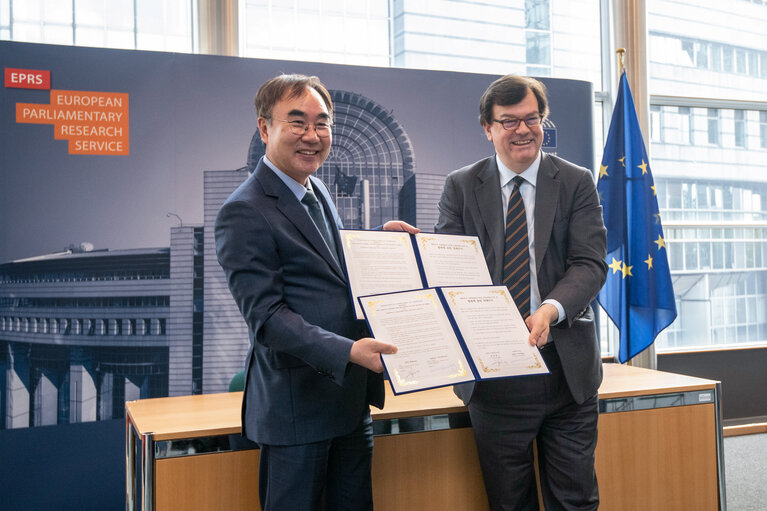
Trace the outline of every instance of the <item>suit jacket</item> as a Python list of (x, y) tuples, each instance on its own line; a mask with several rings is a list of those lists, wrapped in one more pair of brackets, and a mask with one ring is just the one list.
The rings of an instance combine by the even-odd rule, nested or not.
[[(363, 321), (356, 320), (344, 272), (331, 254), (309, 215), (294, 195), (272, 170), (260, 160), (252, 175), (230, 195), (218, 213), (215, 225), (216, 248), (219, 262), (225, 271), (230, 290), (249, 329), (250, 345), (246, 362), (246, 378), (242, 409), (243, 435), (256, 442), (271, 445), (292, 445), (321, 441), (348, 433), (358, 426), (370, 404), (383, 407), (383, 377), (348, 361), (353, 341), (369, 335)], [(313, 187), (324, 208), (340, 227), (340, 219), (327, 190), (320, 180), (311, 177)]]
[[(566, 318), (551, 329), (551, 335), (561, 359), (564, 374), (574, 399), (580, 403), (596, 394), (602, 379), (601, 359), (593, 312), (589, 304), (597, 295), (606, 278), (606, 231), (603, 223), (602, 212), (592, 175), (587, 169), (576, 166), (556, 156), (543, 153), (535, 190), (535, 262), (541, 300), (555, 299), (563, 306)], [(497, 162), (494, 156), (449, 173), (439, 205), (440, 216), (435, 231), (478, 236), (494, 283), (502, 283), (503, 250), (505, 237), (502, 199)], [(475, 384), (456, 385), (456, 392), (468, 405)]]

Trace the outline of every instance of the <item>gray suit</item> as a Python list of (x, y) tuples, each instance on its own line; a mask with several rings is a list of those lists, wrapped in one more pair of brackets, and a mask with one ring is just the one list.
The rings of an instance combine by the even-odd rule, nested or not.
[[(607, 267), (605, 261), (606, 237), (601, 208), (591, 172), (555, 156), (544, 153), (539, 168), (535, 192), (535, 209), (534, 236), (537, 279), (541, 300), (550, 299), (558, 301), (564, 307), (565, 319), (551, 328), (549, 341), (556, 347), (543, 350), (544, 357), (563, 377), (562, 387), (570, 390), (556, 395), (566, 402), (575, 402), (575, 408), (586, 402), (589, 408), (595, 406), (597, 391), (602, 379), (601, 359), (593, 312), (589, 304), (597, 295), (606, 277)], [(497, 163), (495, 155), (453, 172), (448, 176), (439, 205), (440, 215), (435, 230), (444, 233), (476, 235), (480, 240), (494, 284), (501, 284), (503, 263), (504, 227), (502, 196)], [(536, 392), (537, 381), (544, 382), (543, 377), (522, 377), (493, 383), (464, 384), (456, 387), (456, 392), (470, 408), (480, 388), (487, 390), (485, 402), (510, 410), (517, 407), (513, 395), (527, 384), (532, 394)], [(499, 437), (492, 415), (471, 414), (479, 449), (482, 449), (480, 430)], [(586, 420), (593, 423), (593, 435), (587, 437), (587, 443), (596, 445), (596, 409)], [(513, 415), (513, 409), (506, 417), (518, 422), (526, 419)], [(530, 424), (531, 435), (536, 436), (538, 424)], [(500, 448), (495, 443), (489, 450)], [(487, 424), (480, 424), (485, 416)]]
[[(555, 299), (564, 307), (566, 318), (550, 332), (561, 356), (568, 385), (576, 401), (580, 403), (596, 393), (602, 378), (600, 351), (594, 326), (594, 316), (589, 304), (597, 295), (605, 280), (607, 269), (605, 261), (606, 241), (601, 209), (591, 173), (558, 157), (544, 153), (540, 166), (536, 188), (535, 231), (535, 248), (538, 285), (542, 299)], [(444, 233), (475, 235), (479, 237), (494, 284), (500, 284), (503, 263), (504, 227), (502, 197), (496, 160), (493, 156), (453, 172), (448, 176), (439, 206), (440, 214), (435, 230)], [(456, 391), (468, 405), (474, 385), (470, 384)]]

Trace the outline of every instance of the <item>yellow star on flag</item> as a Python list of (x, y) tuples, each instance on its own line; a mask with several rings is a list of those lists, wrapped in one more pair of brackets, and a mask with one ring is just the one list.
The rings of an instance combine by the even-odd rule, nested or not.
[(647, 174), (647, 163), (642, 160), (642, 164), (637, 166), (640, 167), (638, 168), (642, 169), (642, 175)]
[(613, 257), (613, 262), (609, 265), (607, 266), (613, 270), (613, 274), (617, 273), (618, 271), (622, 271), (622, 263), (614, 258)]
[(607, 170), (608, 168), (608, 166), (600, 165), (600, 169), (599, 176), (600, 179), (605, 176), (608, 176)]
[(657, 193), (655, 185), (653, 185), (650, 187), (653, 191), (654, 196), (657, 196)]
[(658, 250), (662, 249), (660, 248), (665, 248), (665, 240), (659, 235), (657, 240), (653, 241), (658, 245)]
[(626, 276), (633, 276), (631, 272), (631, 270), (633, 267), (634, 266), (629, 266), (624, 263), (622, 269), (623, 277), (625, 280)]
[(653, 259), (649, 253), (648, 255), (648, 260), (647, 258), (644, 262), (648, 265), (648, 270), (651, 269), (652, 269)]
[(625, 156), (622, 157), (617, 160), (620, 161), (623, 166), (625, 167)]

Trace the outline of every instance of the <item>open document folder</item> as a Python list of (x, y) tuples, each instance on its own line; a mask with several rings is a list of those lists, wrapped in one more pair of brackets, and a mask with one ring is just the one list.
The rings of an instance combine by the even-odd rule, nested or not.
[(476, 236), (471, 236), (423, 233), (413, 235), (399, 231), (340, 230), (345, 266), (353, 302), (358, 319), (364, 319), (357, 299), (361, 296), (442, 286), (475, 285), (490, 285), (492, 282), (479, 240)]
[(397, 345), (397, 354), (382, 356), (394, 393), (399, 394), (476, 380), (549, 373), (538, 349), (528, 343), (528, 330), (506, 287), (502, 286), (462, 286), (417, 290), (360, 297), (359, 302), (371, 331), (376, 339)]

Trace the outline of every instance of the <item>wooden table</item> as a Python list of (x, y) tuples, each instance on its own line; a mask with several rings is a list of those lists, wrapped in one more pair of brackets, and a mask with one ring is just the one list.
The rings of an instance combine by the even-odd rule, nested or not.
[[(599, 440), (595, 457), (602, 509), (640, 510), (725, 509), (720, 387), (715, 381), (614, 364), (604, 364), (605, 376), (600, 392)], [(255, 509), (258, 504), (258, 448), (239, 439), (241, 392), (140, 400), (126, 403), (126, 509), (188, 510), (201, 509)], [(376, 431), (373, 464), (374, 503), (378, 511), (408, 509), (429, 511), (435, 509), (487, 510), (487, 505), (477, 455), (466, 409), (449, 387), (394, 397), (387, 388), (386, 408), (372, 411)]]

